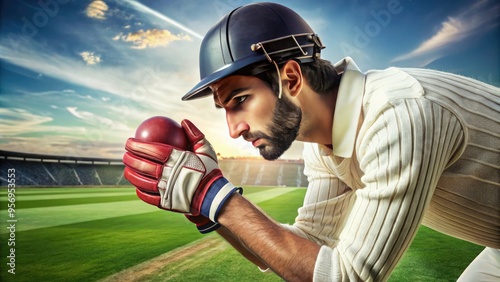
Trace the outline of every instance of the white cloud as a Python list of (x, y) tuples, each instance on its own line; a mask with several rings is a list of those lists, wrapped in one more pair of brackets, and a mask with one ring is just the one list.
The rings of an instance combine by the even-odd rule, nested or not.
[(88, 124), (93, 125), (101, 129), (112, 129), (114, 132), (119, 131), (129, 131), (130, 128), (123, 123), (118, 119), (113, 120), (91, 112), (85, 111), (81, 111), (76, 107), (66, 107), (69, 113), (76, 117), (82, 121)]
[(81, 128), (76, 127), (72, 128), (68, 128), (63, 126), (58, 126), (49, 124), (55, 119), (49, 116), (45, 116), (33, 113), (21, 108), (0, 108), (0, 131), (3, 138), (15, 136), (21, 134), (25, 134), (47, 132), (68, 132), (68, 130), (74, 133), (80, 132)]
[[(2, 142), (0, 144), (2, 150), (55, 155), (120, 158), (123, 153), (121, 153), (125, 138), (129, 135), (118, 132), (119, 138), (115, 139), (111, 141), (105, 136), (103, 131), (93, 130), (83, 127), (71, 125), (62, 126), (50, 124), (55, 120), (51, 117), (36, 114), (20, 108), (0, 108), (0, 129)], [(76, 112), (76, 108), (71, 108), (72, 111), (83, 118), (88, 117), (89, 113), (80, 114)]]
[(53, 120), (51, 117), (41, 116), (31, 113), (23, 109), (19, 108), (0, 108), (0, 131), (3, 134), (1, 135), (16, 132), (18, 132), (24, 128), (32, 128), (45, 123), (49, 122)]
[(93, 65), (98, 64), (102, 61), (101, 60), (100, 56), (95, 55), (94, 52), (84, 51), (85, 52), (81, 52), (80, 55), (87, 65)]
[(191, 41), (191, 37), (187, 35), (176, 35), (172, 34), (169, 30), (163, 30), (153, 29), (149, 30), (140, 30), (136, 32), (130, 33), (125, 36), (116, 35), (112, 40), (117, 40), (117, 38), (121, 38), (125, 42), (132, 42), (133, 44), (132, 49), (143, 49), (148, 48), (163, 47), (168, 46), (171, 42), (180, 40), (187, 41)]
[(81, 114), (77, 112), (77, 107), (67, 107), (66, 109), (74, 116), (80, 119), (86, 119)]
[(108, 7), (106, 3), (104, 1), (96, 0), (95, 0), (88, 5), (85, 11), (86, 15), (91, 18), (102, 20), (106, 19), (106, 11), (108, 11)]
[(396, 62), (409, 60), (415, 59), (420, 61), (420, 66), (424, 66), (436, 60), (449, 54), (460, 44), (467, 44), (467, 40), (475, 36), (482, 35), (498, 24), (500, 6), (497, 2), (489, 0), (481, 0), (474, 3), (463, 12), (457, 15), (448, 17), (441, 25), (437, 32), (430, 38), (421, 43), (417, 48), (410, 52), (397, 57), (391, 61)]

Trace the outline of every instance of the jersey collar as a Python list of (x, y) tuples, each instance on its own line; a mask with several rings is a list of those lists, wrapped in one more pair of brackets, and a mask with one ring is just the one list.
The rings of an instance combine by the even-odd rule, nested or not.
[(337, 72), (342, 75), (339, 87), (335, 108), (332, 129), (332, 153), (336, 156), (344, 158), (351, 158), (354, 148), (360, 115), (365, 84), (365, 74), (361, 72), (357, 65), (349, 56), (333, 65)]

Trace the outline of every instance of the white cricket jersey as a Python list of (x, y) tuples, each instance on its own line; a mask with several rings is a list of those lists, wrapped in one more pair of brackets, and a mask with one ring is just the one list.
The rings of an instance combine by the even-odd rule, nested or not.
[(332, 137), (333, 150), (322, 145), (307, 143), (304, 147), (305, 170), (309, 183), (304, 202), (293, 226), (285, 226), (294, 232), (322, 245), (315, 267), (314, 281), (382, 281), (386, 280), (409, 246), (421, 223), (446, 234), (485, 246), (500, 249), (500, 89), (462, 76), (430, 70), (389, 68), (385, 70), (362, 73), (349, 57), (334, 66), (343, 73), (335, 110)]

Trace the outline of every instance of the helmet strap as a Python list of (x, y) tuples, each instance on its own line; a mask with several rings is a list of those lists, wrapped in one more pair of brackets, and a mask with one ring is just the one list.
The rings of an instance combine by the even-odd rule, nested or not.
[(273, 62), (277, 72), (278, 78), (278, 83), (279, 91), (278, 98), (281, 99), (282, 95), (282, 85), (280, 71), (278, 66), (275, 60), (271, 61)]

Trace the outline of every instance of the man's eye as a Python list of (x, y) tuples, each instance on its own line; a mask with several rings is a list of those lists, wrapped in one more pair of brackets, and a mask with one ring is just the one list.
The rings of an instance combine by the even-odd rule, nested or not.
[(247, 96), (240, 96), (235, 98), (238, 104), (240, 104), (244, 102), (246, 100)]

